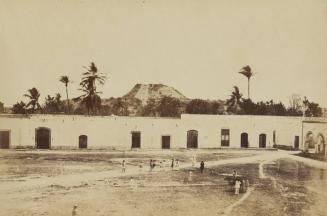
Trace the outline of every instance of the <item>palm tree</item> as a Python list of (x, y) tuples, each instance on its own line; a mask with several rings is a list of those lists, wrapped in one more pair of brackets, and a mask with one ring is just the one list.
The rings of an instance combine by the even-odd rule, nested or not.
[(45, 98), (45, 102), (44, 111), (47, 113), (60, 113), (60, 110), (61, 112), (63, 106), (63, 102), (61, 100), (61, 96), (58, 92), (54, 97), (52, 97), (49, 95)]
[(81, 89), (78, 89), (84, 92), (84, 94), (77, 98), (81, 99), (83, 104), (85, 104), (89, 114), (91, 109), (94, 113), (97, 108), (98, 110), (101, 105), (101, 99), (99, 95), (97, 95), (103, 92), (97, 92), (96, 89), (96, 84), (100, 84), (102, 85), (105, 83), (106, 77), (103, 73), (98, 73), (98, 69), (97, 68), (93, 62), (91, 62), (91, 64), (87, 69), (86, 67), (87, 71), (83, 74), (82, 80), (80, 83)]
[(250, 79), (254, 74), (250, 66), (246, 65), (248, 66), (243, 67), (239, 73), (240, 73), (247, 77), (248, 81), (248, 99), (250, 99)]
[(28, 90), (28, 93), (30, 94), (24, 94), (24, 96), (29, 98), (30, 100), (26, 105), (27, 108), (31, 106), (31, 108), (33, 114), (35, 110), (40, 109), (41, 109), (41, 107), (38, 101), (40, 96), (40, 94), (38, 90), (34, 87), (33, 88)]
[(230, 97), (226, 102), (226, 103), (228, 107), (228, 111), (231, 111), (235, 113), (239, 111), (240, 110), (240, 106), (242, 98), (243, 95), (240, 92), (238, 87), (236, 86), (234, 86), (234, 90), (230, 96)]
[(71, 83), (71, 81), (68, 76), (61, 76), (59, 81), (63, 83), (64, 83), (66, 90), (67, 106), (68, 113), (70, 113), (70, 107), (68, 93), (68, 83)]
[(91, 62), (91, 64), (88, 69), (87, 67), (87, 72), (83, 73), (84, 76), (81, 81), (80, 84), (82, 87), (87, 89), (90, 90), (90, 93), (97, 93), (96, 90), (96, 83), (98, 83), (102, 85), (104, 84), (106, 77), (103, 73), (98, 73), (98, 69), (97, 68), (93, 62)]
[(89, 116), (90, 112), (91, 110), (94, 115), (97, 109), (98, 110), (99, 110), (101, 106), (101, 100), (100, 96), (96, 94), (92, 94), (87, 90), (86, 90), (84, 95), (80, 96), (82, 97), (81, 103), (87, 108), (88, 114)]

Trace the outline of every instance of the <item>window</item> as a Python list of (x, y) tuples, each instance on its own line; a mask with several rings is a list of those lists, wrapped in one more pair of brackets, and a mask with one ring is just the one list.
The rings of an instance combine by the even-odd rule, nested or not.
[(141, 146), (141, 133), (139, 132), (132, 132), (132, 148), (140, 148)]
[(222, 129), (221, 132), (221, 146), (229, 146), (230, 136), (230, 130), (228, 129)]
[(170, 136), (162, 136), (162, 149), (170, 149)]

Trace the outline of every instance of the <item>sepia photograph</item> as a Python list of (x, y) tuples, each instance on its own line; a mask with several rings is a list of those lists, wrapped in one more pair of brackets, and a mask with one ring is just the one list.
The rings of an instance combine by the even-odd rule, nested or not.
[(327, 216), (327, 0), (19, 0), (0, 0), (0, 216)]

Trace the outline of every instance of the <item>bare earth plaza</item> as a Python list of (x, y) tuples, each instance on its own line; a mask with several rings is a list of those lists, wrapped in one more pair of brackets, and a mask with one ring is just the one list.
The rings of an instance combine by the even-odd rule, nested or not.
[(61, 0), (0, 0), (0, 216), (327, 216), (327, 0), (322, 0)]
[[(184, 115), (180, 118), (108, 117), (66, 116), (28, 116), (2, 115), (0, 123), (1, 135), (1, 145), (21, 150), (9, 151), (1, 150), (1, 191), (7, 195), (2, 197), (0, 215), (132, 215), (172, 215), (325, 215), (327, 198), (323, 186), (327, 182), (326, 163), (293, 155), (296, 151), (275, 150), (275, 143), (284, 143), (296, 150), (300, 149), (322, 154), (326, 154), (325, 137), (327, 133), (327, 120), (320, 118), (248, 116), (226, 116)], [(228, 180), (234, 177), (248, 181), (247, 185), (242, 186), (238, 195), (234, 194), (234, 185)], [(204, 161), (204, 171), (200, 169), (200, 161)], [(154, 165), (149, 164), (152, 159)]]

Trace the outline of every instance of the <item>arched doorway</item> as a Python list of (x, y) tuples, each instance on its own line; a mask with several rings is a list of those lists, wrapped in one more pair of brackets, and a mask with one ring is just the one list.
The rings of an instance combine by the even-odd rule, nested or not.
[(36, 129), (36, 148), (39, 149), (50, 149), (51, 141), (51, 130), (49, 128), (41, 127)]
[(79, 148), (87, 148), (87, 136), (85, 135), (80, 135), (79, 138)]
[(259, 137), (259, 148), (266, 148), (266, 134), (260, 134)]
[(249, 146), (248, 138), (248, 134), (246, 133), (242, 133), (241, 136), (241, 148), (248, 148)]
[(187, 133), (187, 148), (198, 148), (198, 131), (194, 130), (189, 130)]
[(305, 150), (315, 150), (315, 146), (314, 137), (313, 133), (310, 131), (308, 132), (307, 133), (305, 139)]
[(321, 154), (320, 153), (324, 154), (325, 152), (325, 145), (324, 136), (320, 133), (319, 133), (316, 140), (317, 140), (316, 147), (315, 146), (316, 152), (317, 153)]

